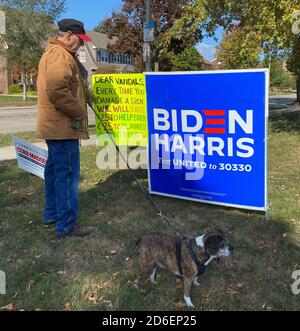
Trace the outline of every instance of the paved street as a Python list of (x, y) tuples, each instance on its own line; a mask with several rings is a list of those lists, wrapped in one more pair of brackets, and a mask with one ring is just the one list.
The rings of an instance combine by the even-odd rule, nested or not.
[[(36, 119), (36, 107), (24, 107), (22, 108), (0, 108), (0, 134), (7, 133), (13, 133), (29, 131), (35, 131)], [(293, 103), (296, 99), (296, 94), (291, 94), (289, 95), (282, 95), (274, 96), (270, 97), (270, 116), (279, 114), (283, 112), (292, 111), (300, 111), (300, 106)], [(0, 161), (11, 160), (16, 158), (15, 150), (13, 146), (10, 147), (0, 148)], [(88, 141), (82, 141), (82, 146), (91, 145), (95, 145), (96, 141), (96, 136), (92, 135)], [(93, 112), (89, 107), (89, 124), (95, 124), (95, 117)], [(36, 143), (36, 145), (42, 148), (46, 149), (46, 145), (43, 143)]]
[[(35, 131), (36, 121), (36, 107), (23, 107), (21, 108), (0, 108), (0, 134), (16, 132)], [(296, 98), (296, 94), (291, 94), (289, 95), (284, 95), (274, 96), (270, 97), (270, 114), (279, 112), (278, 110), (282, 111), (289, 108)], [(95, 117), (93, 112), (89, 107), (89, 125), (95, 124)]]
[[(17, 132), (36, 131), (36, 106), (32, 107), (22, 107), (16, 108), (12, 107), (6, 108), (0, 108), (0, 134), (7, 133)], [(93, 112), (89, 107), (89, 125), (95, 124), (95, 117)]]
[(287, 107), (293, 103), (296, 99), (296, 94), (287, 94), (289, 95), (285, 95), (271, 96), (270, 99), (269, 103), (271, 108), (273, 107), (276, 108), (283, 107)]

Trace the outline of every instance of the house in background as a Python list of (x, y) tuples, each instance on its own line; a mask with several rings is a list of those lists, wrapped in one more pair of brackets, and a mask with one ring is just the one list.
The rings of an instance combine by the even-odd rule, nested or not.
[[(108, 45), (112, 45), (116, 42), (117, 38), (115, 37), (111, 39), (106, 35), (95, 31), (88, 31), (87, 33), (91, 38), (93, 42), (86, 43), (78, 50), (77, 55), (78, 59), (82, 66), (81, 71), (87, 81), (88, 85), (91, 85), (91, 79), (92, 75), (96, 70), (105, 68), (113, 70), (113, 72), (134, 72), (134, 61), (132, 56), (125, 54), (108, 52)], [(6, 68), (6, 59), (0, 56), (0, 93), (6, 93), (9, 85), (13, 84), (12, 75)], [(48, 47), (48, 42), (45, 42), (44, 48)]]
[(78, 51), (77, 55), (79, 61), (86, 70), (87, 78), (88, 83), (91, 84), (91, 77), (93, 73), (99, 69), (112, 68), (116, 72), (134, 72), (134, 60), (132, 56), (126, 54), (118, 53), (114, 53), (108, 52), (108, 45), (113, 45), (117, 40), (116, 36), (111, 39), (106, 35), (95, 31), (86, 31), (92, 40), (92, 42), (85, 43)]
[(7, 93), (9, 84), (12, 84), (11, 76), (12, 76), (10, 72), (6, 69), (6, 60), (4, 57), (0, 56), (0, 93)]
[[(11, 84), (11, 75), (8, 71), (6, 67), (6, 59), (2, 56), (0, 54), (0, 93), (6, 93), (8, 89), (8, 85)], [(5, 34), (6, 30), (5, 12), (1, 7), (0, 9), (0, 34)], [(0, 43), (1, 50), (2, 49), (6, 49), (6, 47), (5, 43)]]
[(206, 60), (204, 60), (203, 67), (204, 70), (220, 70), (222, 63), (221, 61), (216, 58), (214, 58), (214, 59), (210, 61)]

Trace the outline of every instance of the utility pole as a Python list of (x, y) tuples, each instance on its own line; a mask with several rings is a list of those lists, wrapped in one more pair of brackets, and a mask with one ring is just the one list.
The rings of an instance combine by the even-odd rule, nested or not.
[(144, 48), (143, 57), (145, 64), (145, 71), (148, 72), (152, 71), (151, 50), (151, 44), (154, 40), (154, 23), (152, 20), (152, 0), (146, 0), (146, 19), (144, 27)]

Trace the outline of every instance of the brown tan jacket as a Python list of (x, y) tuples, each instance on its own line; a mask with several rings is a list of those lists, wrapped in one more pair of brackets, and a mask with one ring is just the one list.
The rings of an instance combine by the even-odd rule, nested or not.
[[(84, 86), (77, 63), (76, 64), (75, 52), (62, 42), (55, 38), (50, 40), (50, 45), (44, 53), (39, 63), (38, 80), (37, 84), (38, 90), (37, 132), (38, 138), (49, 140), (80, 139), (88, 139), (88, 129), (86, 101)], [(76, 130), (76, 123), (78, 127)]]

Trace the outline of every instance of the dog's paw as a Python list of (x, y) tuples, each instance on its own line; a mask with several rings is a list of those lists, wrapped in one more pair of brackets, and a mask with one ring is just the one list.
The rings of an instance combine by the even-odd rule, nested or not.
[(200, 286), (201, 284), (200, 285), (201, 279), (200, 277), (195, 277), (193, 280), (193, 285), (196, 286)]
[(193, 283), (194, 286), (198, 286), (201, 284), (199, 283), (198, 283), (197, 279), (195, 279), (194, 278)]
[(190, 297), (184, 296), (184, 300), (186, 304), (188, 309), (194, 309), (195, 308), (192, 302), (191, 301)]

